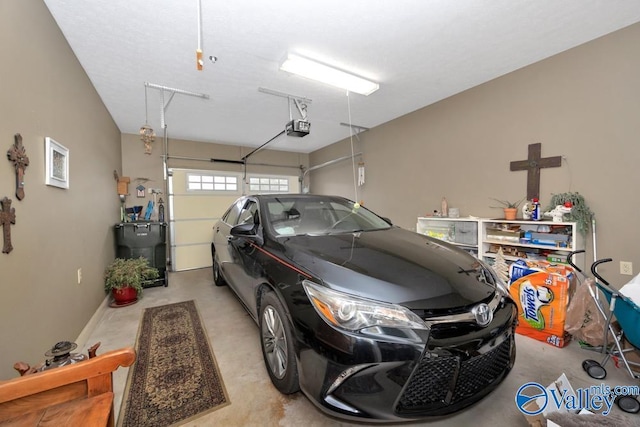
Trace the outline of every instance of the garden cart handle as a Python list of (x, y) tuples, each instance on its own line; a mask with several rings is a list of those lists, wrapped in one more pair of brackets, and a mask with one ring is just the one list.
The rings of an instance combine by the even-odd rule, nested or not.
[[(603, 344), (601, 352), (602, 354), (606, 353), (607, 336), (609, 332), (615, 337), (615, 333), (611, 325), (612, 318), (614, 314), (617, 299), (619, 295), (619, 292), (611, 287), (608, 282), (599, 275), (597, 271), (598, 265), (604, 263), (611, 262), (612, 258), (605, 258), (594, 262), (591, 267), (591, 270), (594, 276), (600, 281), (597, 285), (611, 294), (609, 302), (609, 312), (606, 318), (606, 326), (604, 329)], [(605, 313), (602, 309), (601, 313)]]
[(586, 250), (575, 250), (577, 251), (572, 251), (569, 253), (568, 254), (566, 258), (567, 263), (573, 268), (579, 272), (582, 273), (582, 270), (572, 262), (572, 257), (577, 254), (586, 252), (584, 251)]
[(609, 283), (603, 278), (598, 274), (597, 269), (598, 265), (604, 263), (613, 261), (611, 258), (605, 258), (594, 262), (591, 267), (592, 274), (601, 282), (597, 285), (604, 289), (611, 294), (609, 310), (610, 310), (608, 321), (609, 323), (611, 317), (613, 314), (618, 296), (619, 296), (619, 292), (611, 287)]
[(612, 258), (607, 258), (603, 259), (597, 260), (591, 265), (591, 271), (594, 276), (604, 284), (608, 287), (609, 287), (609, 283), (598, 274), (597, 269), (598, 265), (612, 261)]

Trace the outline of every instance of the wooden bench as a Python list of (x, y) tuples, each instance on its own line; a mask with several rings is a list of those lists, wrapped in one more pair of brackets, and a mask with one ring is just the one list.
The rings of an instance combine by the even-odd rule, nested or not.
[(0, 427), (11, 426), (114, 426), (114, 419), (112, 372), (121, 366), (126, 367), (133, 365), (136, 356), (132, 347), (112, 351), (85, 361), (24, 376), (0, 383)]

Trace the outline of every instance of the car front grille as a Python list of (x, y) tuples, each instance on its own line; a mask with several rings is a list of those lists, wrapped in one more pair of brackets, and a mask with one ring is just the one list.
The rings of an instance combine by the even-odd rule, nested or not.
[(436, 410), (451, 405), (475, 395), (500, 378), (510, 363), (510, 352), (513, 335), (489, 352), (464, 360), (457, 356), (448, 353), (437, 355), (427, 352), (414, 372), (398, 403), (396, 410), (399, 414), (411, 412)]

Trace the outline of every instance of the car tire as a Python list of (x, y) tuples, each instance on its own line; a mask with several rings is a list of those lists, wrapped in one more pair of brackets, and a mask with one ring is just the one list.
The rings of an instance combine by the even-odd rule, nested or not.
[(281, 302), (273, 292), (269, 292), (264, 295), (260, 308), (260, 320), (261, 346), (265, 365), (272, 382), (279, 391), (284, 394), (291, 394), (300, 390), (293, 334), (291, 326)]
[(227, 285), (227, 284), (221, 273), (219, 263), (215, 255), (214, 249), (212, 244), (212, 267), (213, 281), (215, 285), (219, 287)]

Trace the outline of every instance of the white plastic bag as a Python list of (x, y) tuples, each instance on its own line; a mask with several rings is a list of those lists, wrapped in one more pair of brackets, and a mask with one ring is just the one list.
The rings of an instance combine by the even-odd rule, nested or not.
[(620, 289), (620, 293), (626, 297), (632, 300), (636, 305), (640, 306), (640, 274), (639, 274), (626, 284)]

